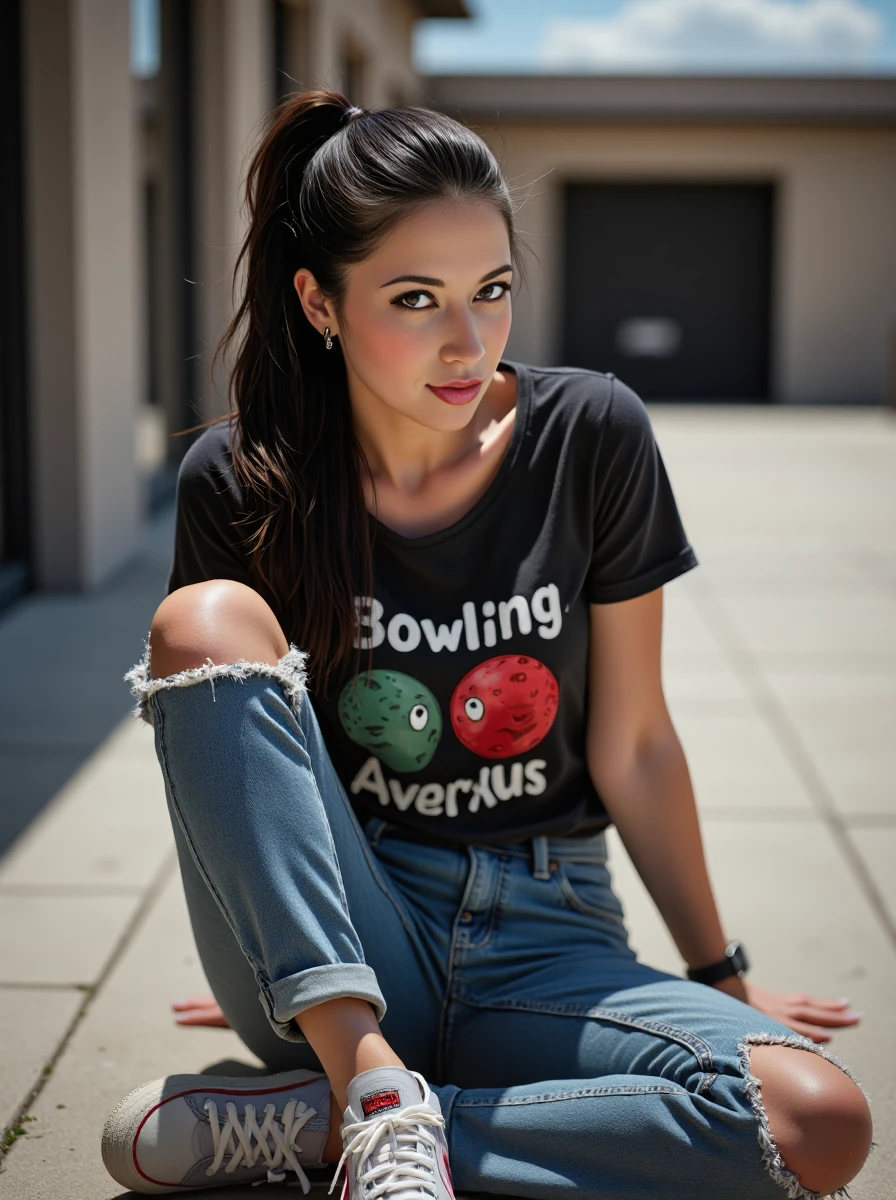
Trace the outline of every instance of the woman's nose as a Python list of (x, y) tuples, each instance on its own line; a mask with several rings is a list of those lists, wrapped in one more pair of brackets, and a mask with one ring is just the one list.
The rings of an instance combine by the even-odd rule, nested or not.
[(472, 317), (468, 317), (453, 322), (449, 334), (442, 351), (441, 356), (446, 363), (455, 362), (462, 362), (472, 364), (477, 362), (483, 357), (485, 350)]

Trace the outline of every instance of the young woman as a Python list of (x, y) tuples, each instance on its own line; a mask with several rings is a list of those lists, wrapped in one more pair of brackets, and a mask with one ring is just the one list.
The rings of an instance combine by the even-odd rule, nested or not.
[[(110, 1116), (102, 1141), (106, 1166), (123, 1185), (147, 1193), (296, 1176), (306, 1191), (315, 1165), (344, 1160), (350, 1197), (441, 1200), (459, 1190), (543, 1198), (770, 1200), (842, 1193), (871, 1148), (870, 1109), (852, 1074), (820, 1045), (826, 1028), (855, 1023), (838, 1002), (772, 994), (744, 983), (744, 950), (728, 943), (710, 890), (687, 766), (663, 699), (660, 665), (663, 584), (695, 566), (643, 403), (615, 377), (574, 369), (542, 369), (504, 360), (518, 250), (511, 199), (495, 159), (477, 135), (442, 115), (414, 107), (364, 113), (334, 93), (305, 93), (280, 108), (250, 170), (244, 297), (229, 335), (235, 412), (207, 429), (187, 453), (180, 473), (174, 565), (141, 662), (129, 673), (141, 716), (153, 725), (198, 952), (224, 1019), (275, 1074), (250, 1080), (178, 1075), (137, 1088)], [(614, 822), (681, 951), (690, 979), (667, 974), (636, 960), (606, 865), (605, 829)]]

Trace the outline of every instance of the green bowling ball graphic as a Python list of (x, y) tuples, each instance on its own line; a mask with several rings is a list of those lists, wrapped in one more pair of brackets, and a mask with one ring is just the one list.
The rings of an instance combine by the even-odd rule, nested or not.
[(442, 734), (442, 715), (437, 699), (427, 687), (409, 675), (396, 671), (377, 669), (358, 675), (347, 684), (340, 695), (338, 710), (343, 729), (351, 740), (373, 753), (392, 770), (405, 773), (418, 771), (429, 765)]

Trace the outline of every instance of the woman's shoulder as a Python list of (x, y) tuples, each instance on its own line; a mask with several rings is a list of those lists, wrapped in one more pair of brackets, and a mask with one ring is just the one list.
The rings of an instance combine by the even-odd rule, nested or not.
[(206, 428), (188, 448), (181, 462), (178, 473), (174, 556), (168, 582), (168, 592), (189, 584), (217, 578), (234, 579), (252, 586), (250, 562), (241, 521), (246, 514), (242, 492), (234, 477), (231, 451), (232, 419), (224, 419)]
[(223, 500), (227, 506), (243, 507), (243, 493), (234, 475), (232, 451), (239, 432), (235, 414), (230, 415), (205, 428), (186, 451), (178, 469), (178, 495), (181, 504), (211, 504), (218, 508)]
[(206, 427), (203, 431), (191, 444), (185, 453), (179, 468), (179, 475), (192, 477), (205, 475), (211, 472), (221, 473), (232, 469), (232, 447), (237, 425), (234, 414), (229, 414), (226, 418), (218, 420), (213, 424)]
[(580, 431), (589, 430), (597, 434), (649, 429), (650, 423), (646, 407), (638, 394), (615, 374), (576, 367), (521, 364), (531, 380), (531, 402), (533, 415), (546, 423), (574, 427)]

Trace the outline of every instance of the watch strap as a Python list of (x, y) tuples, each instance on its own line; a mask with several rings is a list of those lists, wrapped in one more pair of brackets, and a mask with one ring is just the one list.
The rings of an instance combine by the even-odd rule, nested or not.
[(715, 963), (701, 967), (687, 969), (687, 979), (707, 985), (712, 985), (728, 977), (743, 975), (749, 968), (749, 964), (743, 944), (737, 942), (732, 942), (726, 947), (725, 958)]

